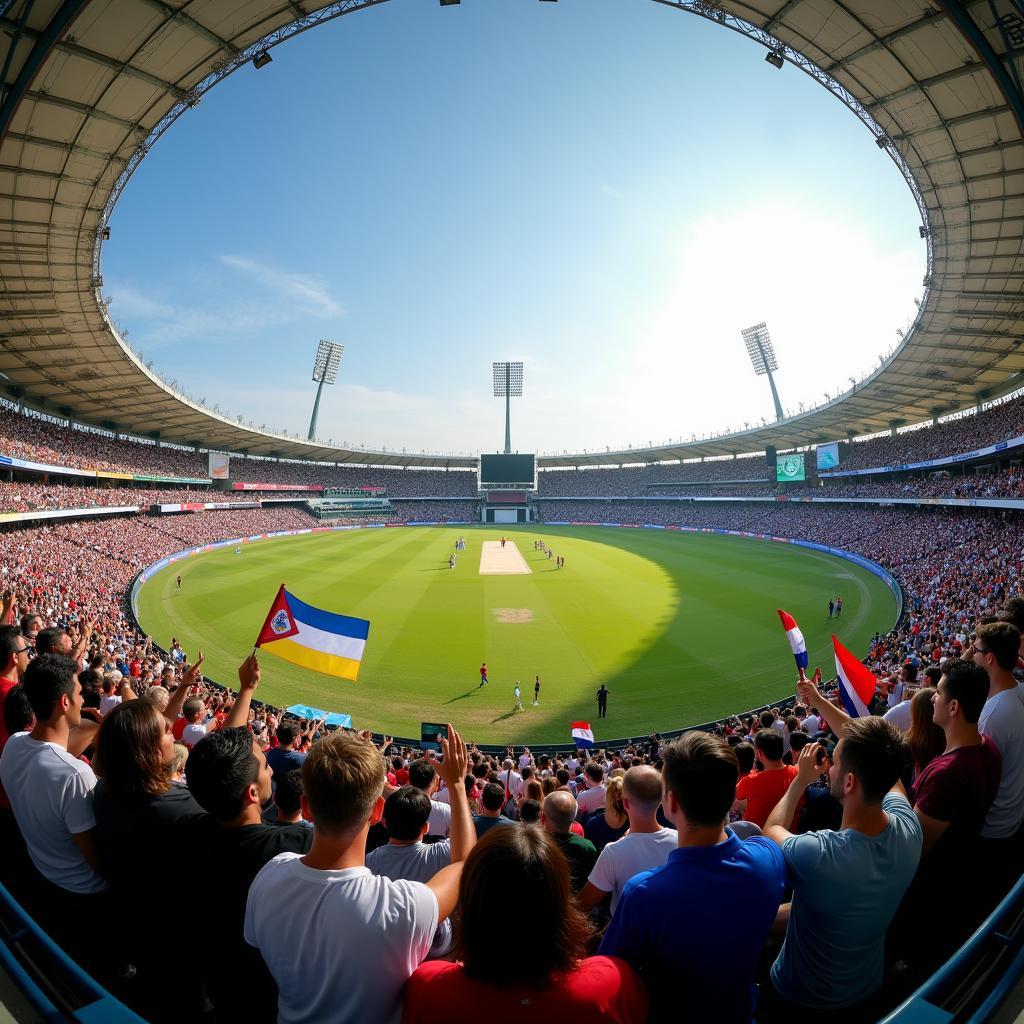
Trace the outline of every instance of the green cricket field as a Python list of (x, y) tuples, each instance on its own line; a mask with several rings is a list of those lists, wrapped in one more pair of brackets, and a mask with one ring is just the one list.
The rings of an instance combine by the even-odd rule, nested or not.
[[(886, 585), (872, 573), (846, 560), (792, 545), (732, 536), (643, 529), (535, 526), (511, 527), (421, 527), (333, 531), (251, 542), (182, 558), (153, 576), (138, 594), (141, 626), (164, 648), (175, 635), (192, 658), (202, 649), (208, 678), (236, 688), (238, 664), (250, 653), (280, 583), (307, 604), (372, 622), (358, 682), (325, 676), (263, 653), (259, 699), (280, 706), (299, 703), (352, 715), (354, 726), (398, 736), (419, 738), (421, 722), (454, 722), (470, 740), (491, 743), (566, 743), (573, 720), (591, 721), (597, 741), (678, 729), (747, 710), (792, 694), (797, 673), (775, 608), (790, 611), (804, 632), (812, 665), (834, 674), (831, 633), (861, 656), (875, 631), (892, 628), (897, 603)], [(522, 557), (515, 572), (493, 571), (495, 545), (504, 534)], [(599, 723), (594, 693), (603, 681), (610, 691), (607, 718)], [(829, 621), (827, 604), (837, 594), (844, 598), (843, 618)], [(566, 561), (563, 569), (534, 545), (539, 540)], [(460, 535), (467, 540), (452, 569), (448, 562)], [(524, 710), (515, 709), (514, 682), (521, 685)], [(489, 668), (488, 685), (479, 686), (481, 662)], [(534, 679), (541, 679), (540, 704), (533, 705)]]

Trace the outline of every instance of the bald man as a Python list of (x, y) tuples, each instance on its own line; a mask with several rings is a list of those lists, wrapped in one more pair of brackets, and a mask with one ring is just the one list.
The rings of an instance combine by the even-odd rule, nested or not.
[(657, 813), (662, 801), (662, 776), (651, 766), (634, 766), (627, 771), (623, 780), (623, 802), (629, 821), (629, 833), (604, 847), (577, 900), (582, 908), (589, 911), (611, 894), (611, 913), (614, 913), (626, 882), (636, 874), (664, 865), (677, 845), (676, 830), (662, 827), (657, 820)]
[(578, 893), (594, 866), (597, 859), (596, 847), (590, 841), (571, 833), (570, 829), (576, 817), (577, 807), (575, 798), (566, 790), (558, 790), (547, 795), (543, 803), (541, 817), (541, 825), (560, 846), (569, 863), (573, 892)]

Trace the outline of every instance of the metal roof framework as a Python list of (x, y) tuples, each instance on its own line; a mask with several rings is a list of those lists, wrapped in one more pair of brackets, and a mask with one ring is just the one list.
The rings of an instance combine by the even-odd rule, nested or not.
[[(102, 301), (101, 259), (105, 225), (124, 186), (159, 137), (218, 82), (276, 44), (334, 18), (387, 1), (343, 0), (329, 5), (281, 0), (0, 0), (0, 368), (9, 391), (53, 414), (141, 436), (247, 454), (379, 465), (476, 466), (473, 457), (344, 448), (269, 433), (198, 406), (152, 373), (119, 337)], [(545, 467), (664, 461), (780, 449), (880, 431), (975, 405), (1024, 384), (1024, 255), (1024, 3), (1007, 0), (752, 0), (748, 3), (653, 0), (742, 33), (830, 89), (865, 125), (908, 183), (918, 205), (928, 265), (918, 317), (897, 348), (870, 377), (819, 408), (760, 428), (676, 445), (543, 457)]]

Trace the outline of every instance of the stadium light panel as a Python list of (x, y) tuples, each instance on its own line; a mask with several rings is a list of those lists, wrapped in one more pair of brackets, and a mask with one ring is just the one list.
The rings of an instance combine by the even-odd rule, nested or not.
[(523, 397), (523, 362), (493, 362), (493, 375), (494, 397)]
[(316, 382), (322, 381), (328, 384), (335, 384), (337, 377), (337, 373), (345, 345), (324, 340), (320, 340), (314, 364), (312, 380)]
[(255, 55), (252, 60), (253, 65), (256, 69), (260, 69), (271, 63), (273, 59), (270, 53), (264, 50)]
[(764, 60), (777, 69), (782, 69), (784, 65), (784, 59), (780, 52), (774, 51), (768, 51)]
[(772, 342), (765, 322), (753, 326), (741, 331), (755, 374), (762, 375), (778, 370), (778, 365)]

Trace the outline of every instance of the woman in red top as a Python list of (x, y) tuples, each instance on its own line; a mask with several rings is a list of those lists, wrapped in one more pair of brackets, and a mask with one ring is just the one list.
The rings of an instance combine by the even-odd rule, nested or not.
[[(591, 1024), (641, 1024), (646, 1018), (649, 1000), (638, 976), (626, 962), (614, 957), (584, 956), (591, 926), (572, 900), (567, 860), (550, 836), (536, 825), (522, 825), (491, 829), (474, 847), (465, 863), (460, 884), (460, 915), (455, 926), (455, 951), (458, 962), (426, 961), (414, 972), (406, 988), (403, 1024), (432, 1024), (443, 1015), (445, 1019), (469, 1019), (483, 1012), (489, 1024), (527, 1024), (562, 1019), (582, 1019)], [(513, 937), (505, 952), (493, 941), (496, 931)]]

